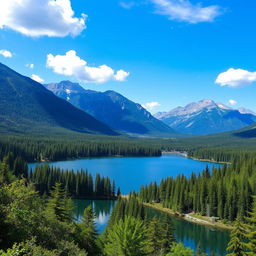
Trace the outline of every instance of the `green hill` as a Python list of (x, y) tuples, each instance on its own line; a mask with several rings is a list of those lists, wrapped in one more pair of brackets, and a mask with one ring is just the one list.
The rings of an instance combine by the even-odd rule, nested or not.
[(66, 101), (59, 98), (45, 88), (40, 84), (31, 79), (20, 74), (0, 63), (0, 132), (3, 133), (51, 133), (65, 133), (69, 131), (74, 131), (83, 133), (113, 135), (117, 135), (117, 133), (109, 127), (83, 111), (78, 109)]

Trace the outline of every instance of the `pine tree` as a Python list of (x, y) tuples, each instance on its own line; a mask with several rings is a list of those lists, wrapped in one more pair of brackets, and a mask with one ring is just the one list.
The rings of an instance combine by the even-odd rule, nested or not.
[(129, 216), (123, 220), (119, 220), (116, 224), (114, 224), (110, 230), (108, 230), (107, 238), (107, 242), (105, 243), (104, 252), (107, 256), (141, 256), (148, 255), (147, 251), (148, 245), (146, 234), (146, 229), (144, 224), (142, 220), (133, 218)]
[(174, 236), (174, 231), (172, 222), (170, 216), (167, 214), (166, 214), (161, 223), (162, 242), (162, 246), (163, 250), (165, 253), (169, 252), (172, 246), (176, 241), (175, 237)]
[(227, 248), (227, 251), (230, 253), (226, 255), (229, 256), (244, 256), (248, 255), (247, 253), (248, 247), (246, 243), (247, 238), (246, 235), (246, 229), (244, 225), (242, 223), (241, 219), (237, 218), (239, 219), (236, 220), (235, 227), (231, 232), (231, 238)]
[(161, 229), (159, 221), (155, 216), (149, 223), (147, 233), (148, 233), (149, 249), (149, 253), (153, 255), (158, 255), (162, 248), (162, 236)]
[(51, 216), (56, 217), (59, 221), (66, 222), (71, 222), (73, 218), (72, 216), (73, 214), (73, 206), (72, 201), (68, 198), (66, 197), (66, 193), (64, 189), (62, 189), (61, 184), (62, 183), (56, 183), (51, 192), (50, 193), (51, 197), (49, 198), (47, 207), (47, 211)]
[(249, 255), (256, 255), (256, 198), (254, 195), (253, 200), (252, 209), (249, 213), (249, 217), (246, 218), (247, 222), (248, 222), (247, 227), (249, 231), (247, 238), (248, 238), (248, 243), (247, 245), (250, 251)]
[(88, 206), (84, 211), (82, 222), (79, 225), (80, 228), (79, 241), (80, 246), (86, 250), (89, 256), (99, 255), (99, 249), (97, 243), (96, 244), (97, 238), (97, 233), (94, 218), (95, 220), (95, 215), (93, 211), (92, 206)]

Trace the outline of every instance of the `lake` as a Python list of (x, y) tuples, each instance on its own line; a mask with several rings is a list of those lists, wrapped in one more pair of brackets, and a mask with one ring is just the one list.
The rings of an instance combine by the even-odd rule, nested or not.
[[(153, 181), (159, 183), (162, 179), (170, 176), (175, 177), (180, 174), (184, 174), (186, 176), (190, 176), (192, 172), (199, 173), (208, 165), (210, 169), (214, 166), (218, 168), (221, 164), (199, 161), (184, 157), (185, 156), (170, 154), (164, 154), (160, 157), (112, 157), (92, 158), (88, 158), (73, 160), (53, 162), (49, 162), (49, 165), (62, 168), (63, 169), (69, 169), (78, 170), (83, 169), (94, 175), (99, 172), (103, 176), (107, 176), (116, 183), (116, 187), (120, 186), (122, 194), (128, 194), (131, 190), (139, 191), (141, 185), (146, 185)], [(33, 169), (34, 169), (36, 165), (45, 163), (33, 163), (28, 166)]]
[[(99, 173), (103, 176), (108, 176), (110, 179), (115, 181), (117, 187), (120, 186), (122, 193), (127, 194), (132, 190), (138, 191), (141, 185), (146, 185), (153, 181), (159, 183), (162, 179), (170, 176), (175, 177), (180, 174), (187, 176), (191, 176), (192, 172), (199, 173), (208, 165), (211, 170), (212, 166), (217, 167), (223, 166), (220, 164), (193, 160), (180, 155), (168, 154), (164, 154), (160, 157), (113, 157), (91, 158), (54, 162), (50, 162), (49, 165), (66, 169), (78, 170), (82, 169), (86, 170), (94, 176)], [(208, 252), (213, 251), (220, 256), (225, 255), (225, 249), (229, 240), (229, 232), (224, 230), (214, 229), (213, 228), (188, 222), (179, 218), (173, 217), (173, 222), (175, 230), (175, 234), (177, 241), (183, 242), (185, 245), (195, 249), (200, 245), (203, 251)], [(106, 226), (113, 207), (115, 202), (100, 200), (95, 201), (91, 200), (74, 200), (75, 206), (74, 215), (77, 221), (81, 219), (84, 209), (91, 204), (96, 214), (96, 222), (98, 231), (102, 232)], [(163, 213), (152, 209), (148, 209), (150, 215), (157, 215), (161, 216)], [(34, 169), (36, 165), (45, 163), (34, 163), (29, 165), (30, 168)]]
[[(211, 227), (200, 225), (195, 223), (189, 222), (177, 217), (172, 217), (172, 221), (174, 229), (174, 233), (177, 241), (182, 243), (196, 251), (199, 245), (201, 249), (209, 255), (211, 252), (215, 252), (216, 255), (221, 256), (225, 256), (225, 249), (229, 240), (229, 232), (225, 230), (216, 229)], [(106, 200), (74, 200), (75, 209), (74, 214), (75, 219), (79, 222), (81, 219), (84, 210), (87, 206), (92, 205), (96, 215), (96, 226), (99, 233), (103, 232), (107, 224), (113, 207), (116, 201)], [(165, 213), (160, 212), (156, 210), (150, 208), (146, 208), (146, 212), (149, 217), (157, 216), (161, 218)]]

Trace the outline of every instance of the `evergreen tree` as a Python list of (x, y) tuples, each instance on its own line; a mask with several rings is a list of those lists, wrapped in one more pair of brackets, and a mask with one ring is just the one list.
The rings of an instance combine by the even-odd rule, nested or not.
[(87, 251), (88, 255), (88, 256), (92, 256), (100, 254), (99, 253), (99, 249), (97, 243), (96, 244), (97, 238), (97, 233), (94, 218), (95, 220), (95, 215), (91, 206), (88, 206), (84, 211), (82, 222), (79, 225), (80, 229), (79, 236), (79, 243), (80, 247), (85, 249)]
[(64, 189), (62, 189), (61, 184), (62, 183), (56, 183), (52, 190), (50, 194), (51, 196), (48, 201), (48, 204), (47, 211), (52, 217), (56, 217), (59, 221), (64, 221), (62, 222), (68, 221), (68, 222), (72, 221), (73, 217), (72, 216), (72, 207), (73, 209), (72, 201), (66, 197), (66, 193)]
[(227, 248), (227, 251), (230, 253), (226, 255), (228, 256), (246, 256), (247, 254), (248, 247), (246, 243), (246, 238), (247, 240), (246, 233), (246, 229), (239, 218), (236, 220), (235, 227), (231, 232), (231, 238)]
[(108, 232), (107, 237), (107, 242), (105, 243), (104, 252), (107, 256), (142, 256), (147, 255), (148, 242), (146, 235), (146, 229), (144, 224), (142, 220), (133, 218), (129, 216), (124, 219), (125, 220), (120, 220), (115, 224), (113, 226)]
[(248, 242), (247, 245), (250, 251), (249, 255), (256, 255), (256, 198), (254, 195), (253, 200), (254, 198), (253, 202), (252, 209), (249, 213), (249, 217), (246, 218), (248, 224), (247, 225), (247, 229), (249, 230), (247, 238), (248, 238)]

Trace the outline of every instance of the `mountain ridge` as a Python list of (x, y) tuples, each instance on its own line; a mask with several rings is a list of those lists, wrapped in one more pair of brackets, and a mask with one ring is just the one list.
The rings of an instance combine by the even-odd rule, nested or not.
[(148, 136), (168, 136), (177, 134), (174, 130), (154, 117), (145, 109), (139, 104), (133, 102), (122, 95), (112, 90), (102, 92), (85, 89), (77, 83), (73, 83), (69, 81), (62, 81), (59, 83), (55, 83), (45, 84), (44, 86), (51, 91), (57, 96), (68, 101), (77, 107), (85, 111), (107, 125), (114, 128), (116, 130), (127, 133), (131, 135)]
[(220, 133), (240, 129), (250, 125), (256, 122), (256, 116), (253, 111), (248, 110), (244, 109), (237, 110), (229, 107), (221, 103), (217, 103), (210, 99), (204, 99), (198, 102), (194, 102), (190, 103), (183, 107), (179, 106), (180, 107), (175, 108), (168, 112), (159, 112), (154, 115), (155, 117), (169, 125), (172, 128), (182, 133), (192, 134), (197, 135), (205, 135), (209, 134)]
[(119, 134), (105, 124), (100, 122), (88, 114), (76, 108), (69, 103), (57, 97), (42, 85), (28, 77), (22, 75), (1, 63), (0, 64), (0, 132), (9, 132), (28, 133), (41, 131), (42, 132), (51, 132), (60, 132), (72, 131), (84, 133), (111, 135), (117, 135)]

